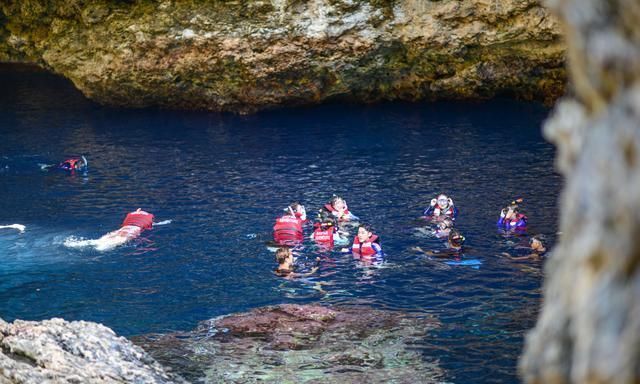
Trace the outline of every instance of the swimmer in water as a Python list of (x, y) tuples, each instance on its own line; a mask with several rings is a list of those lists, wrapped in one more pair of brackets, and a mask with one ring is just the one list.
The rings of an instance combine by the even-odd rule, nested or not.
[(138, 208), (137, 210), (128, 214), (125, 218), (119, 229), (108, 233), (98, 239), (92, 240), (75, 241), (64, 243), (68, 246), (73, 247), (94, 246), (98, 250), (102, 251), (109, 250), (126, 243), (140, 236), (142, 231), (152, 229), (154, 222), (153, 223), (154, 215)]
[(513, 260), (541, 260), (544, 256), (546, 254), (547, 250), (543, 243), (542, 239), (543, 239), (542, 235), (537, 235), (530, 238), (529, 243), (528, 254), (524, 256), (513, 256), (506, 252), (502, 253), (504, 255), (508, 257)]
[(366, 224), (359, 225), (358, 231), (351, 248), (351, 253), (353, 254), (354, 258), (365, 261), (371, 261), (380, 260), (384, 255), (380, 245), (379, 237), (373, 233), (371, 227)]
[(334, 195), (330, 201), (322, 208), (329, 213), (339, 221), (337, 222), (346, 222), (354, 220), (358, 220), (358, 218), (349, 211), (347, 204), (345, 200), (338, 196)]
[(60, 163), (55, 165), (44, 166), (43, 170), (44, 169), (53, 170), (57, 169), (67, 171), (72, 173), (78, 171), (86, 171), (88, 167), (88, 162), (85, 156), (71, 156), (66, 159)]
[(440, 194), (435, 198), (431, 200), (430, 205), (424, 212), (423, 215), (434, 219), (439, 219), (447, 217), (454, 221), (457, 216), (458, 211), (451, 198), (444, 194)]
[(274, 244), (281, 245), (292, 246), (302, 243), (304, 239), (303, 228), (303, 224), (307, 219), (305, 207), (298, 202), (293, 202), (284, 210), (284, 214), (276, 220), (273, 230)]
[(292, 278), (297, 278), (310, 276), (318, 270), (318, 266), (314, 266), (308, 273), (298, 273), (294, 271), (294, 259), (292, 250), (288, 247), (281, 247), (276, 250), (275, 256), (278, 266), (274, 272), (277, 276), (291, 279)]
[(510, 230), (513, 229), (526, 229), (528, 219), (527, 216), (520, 212), (520, 208), (519, 203), (523, 203), (523, 199), (520, 198), (513, 201), (506, 207), (501, 210), (500, 216), (497, 225), (502, 228)]
[(320, 213), (319, 218), (320, 220), (314, 224), (315, 230), (309, 237), (320, 247), (324, 249), (332, 249), (336, 243), (344, 245), (348, 244), (348, 238), (343, 236), (345, 233), (338, 229), (335, 219), (331, 216), (327, 215), (323, 218)]
[(447, 257), (457, 257), (461, 255), (463, 251), (463, 245), (465, 240), (464, 236), (461, 235), (459, 231), (455, 229), (451, 229), (447, 238), (447, 247), (443, 250), (429, 250), (425, 251), (420, 247), (414, 247), (413, 250), (430, 256)]
[(438, 238), (448, 238), (449, 234), (451, 230), (454, 226), (454, 221), (447, 217), (437, 223), (437, 226), (434, 231), (434, 235)]

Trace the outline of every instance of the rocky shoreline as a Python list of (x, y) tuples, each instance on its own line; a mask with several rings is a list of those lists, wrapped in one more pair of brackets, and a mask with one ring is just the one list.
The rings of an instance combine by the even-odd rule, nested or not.
[(103, 104), (117, 106), (226, 111), (245, 113), (276, 107), (310, 104), (339, 100), (366, 102), (392, 100), (482, 99), (504, 94), (521, 98), (552, 101), (563, 94), (565, 85), (564, 46), (557, 21), (537, 0), (505, 0), (501, 2), (401, 0), (317, 0), (301, 1), (293, 0), (205, 2), (191, 1), (129, 2), (110, 0), (94, 0), (66, 3), (49, 0), (27, 0), (0, 4), (0, 61), (34, 63), (69, 78), (84, 95)]
[(170, 383), (186, 383), (180, 376), (169, 373), (139, 347), (122, 337), (118, 337), (112, 330), (100, 324), (82, 321), (70, 322), (57, 318), (39, 322), (18, 320), (8, 323), (0, 320), (0, 383), (155, 383), (159, 384)]
[(416, 383), (442, 382), (444, 373), (436, 362), (428, 362), (415, 346), (423, 341), (430, 331), (438, 327), (440, 323), (428, 316), (418, 316), (363, 307), (335, 307), (283, 304), (220, 317), (202, 322), (194, 331), (135, 337), (130, 341), (117, 335), (109, 328), (92, 322), (52, 319), (39, 322), (17, 320), (12, 323), (0, 322), (0, 383), (182, 383), (193, 382), (204, 383), (302, 382), (311, 383)]

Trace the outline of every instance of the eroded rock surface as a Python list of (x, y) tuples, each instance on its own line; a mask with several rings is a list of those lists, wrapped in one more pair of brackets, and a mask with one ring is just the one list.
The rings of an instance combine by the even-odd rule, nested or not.
[(544, 304), (536, 328), (528, 335), (520, 369), (527, 383), (639, 383), (640, 377), (640, 2), (624, 0), (554, 0), (547, 2), (562, 19), (566, 27), (570, 76), (575, 90), (575, 97), (561, 102), (545, 127), (545, 135), (558, 146), (557, 164), (567, 181), (561, 197), (561, 238), (548, 265), (544, 291)]
[(167, 372), (141, 349), (124, 338), (116, 336), (112, 330), (99, 324), (81, 321), (68, 322), (61, 319), (52, 319), (39, 322), (17, 320), (11, 324), (0, 320), (0, 383), (27, 383), (31, 384), (50, 383), (184, 383), (183, 379)]
[(564, 92), (564, 46), (560, 41), (558, 23), (536, 0), (250, 0), (219, 1), (11, 0), (0, 2), (0, 60), (35, 62), (69, 78), (87, 96), (102, 103), (130, 107), (159, 106), (169, 108), (219, 110), (247, 112), (282, 105), (309, 104), (334, 99), (365, 101), (392, 99), (487, 98), (499, 93), (507, 93), (524, 98), (555, 99)]
[(434, 320), (367, 308), (329, 308), (313, 305), (281, 305), (253, 310), (247, 313), (225, 316), (203, 322), (192, 332), (138, 338), (134, 340), (158, 360), (193, 382), (214, 383), (228, 382), (237, 383), (267, 382), (272, 383), (430, 383), (442, 381), (443, 373), (435, 363), (428, 363), (416, 347), (437, 324)]

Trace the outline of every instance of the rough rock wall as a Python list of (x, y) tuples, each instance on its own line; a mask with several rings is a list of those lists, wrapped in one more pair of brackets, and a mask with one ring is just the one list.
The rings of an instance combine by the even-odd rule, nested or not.
[(122, 337), (117, 337), (112, 330), (99, 324), (81, 321), (69, 322), (56, 318), (39, 322), (17, 320), (11, 324), (0, 320), (0, 383), (159, 383), (186, 383), (182, 378), (168, 373), (141, 349)]
[(171, 108), (249, 111), (281, 105), (309, 104), (331, 99), (366, 101), (389, 99), (486, 98), (502, 92), (525, 98), (556, 99), (564, 90), (564, 45), (560, 41), (558, 24), (536, 0), (184, 0), (178, 1), (126, 0), (3, 0), (0, 4), (0, 60), (35, 62), (69, 78), (87, 96), (102, 103), (137, 107), (158, 106)]
[(569, 70), (575, 96), (560, 103), (544, 128), (547, 137), (558, 146), (557, 165), (567, 180), (561, 199), (561, 239), (548, 265), (544, 291), (544, 304), (536, 328), (528, 335), (520, 369), (526, 383), (640, 383), (640, 2), (633, 0), (555, 0), (547, 2), (564, 22), (567, 37)]

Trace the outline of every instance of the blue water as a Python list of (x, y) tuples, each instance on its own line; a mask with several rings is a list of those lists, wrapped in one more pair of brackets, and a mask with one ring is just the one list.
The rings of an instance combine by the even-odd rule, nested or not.
[[(88, 102), (64, 80), (48, 74), (0, 66), (0, 220), (0, 224), (25, 223), (28, 231), (0, 230), (0, 316), (6, 320), (59, 317), (102, 322), (124, 336), (192, 329), (197, 322), (224, 314), (277, 303), (353, 304), (434, 315), (443, 323), (420, 347), (426, 360), (439, 361), (450, 382), (518, 382), (515, 368), (526, 330), (533, 326), (540, 302), (542, 262), (515, 262), (500, 255), (526, 243), (527, 237), (499, 234), (493, 224), (502, 204), (516, 196), (523, 196), (530, 219), (529, 234), (544, 233), (550, 246), (555, 239), (560, 178), (553, 171), (554, 148), (542, 139), (539, 127), (549, 110), (537, 104), (502, 100), (480, 103), (382, 104), (366, 106), (334, 105), (267, 112), (249, 116), (222, 115), (209, 113), (110, 109)], [(385, 264), (373, 267), (359, 264), (346, 255), (325, 254), (318, 277), (289, 282), (273, 275), (273, 255), (265, 248), (275, 216), (292, 200), (300, 200), (313, 212), (334, 193), (344, 196), (354, 213), (375, 227), (387, 255)], [(466, 237), (467, 258), (481, 261), (476, 265), (451, 265), (416, 254), (410, 248), (440, 249), (441, 242), (416, 231), (423, 207), (439, 191), (450, 193), (461, 212), (456, 225)], [(172, 223), (152, 230), (130, 244), (109, 252), (68, 248), (63, 243), (70, 238), (96, 238), (118, 227), (126, 213), (140, 207), (154, 213), (158, 220), (172, 219)], [(68, 154), (86, 154), (91, 166), (86, 175), (42, 171), (38, 165), (59, 162)], [(300, 257), (314, 259), (317, 253), (308, 246)]]

